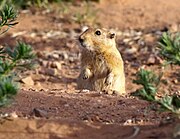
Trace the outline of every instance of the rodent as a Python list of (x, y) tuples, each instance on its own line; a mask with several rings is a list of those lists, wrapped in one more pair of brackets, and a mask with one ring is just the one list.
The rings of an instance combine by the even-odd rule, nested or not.
[(96, 91), (104, 91), (108, 93), (116, 92), (118, 94), (124, 94), (125, 92), (125, 82), (124, 63), (122, 57), (116, 46), (116, 42), (115, 40), (116, 36), (115, 32), (102, 28), (100, 29), (92, 28), (88, 28), (87, 30), (82, 33), (79, 37), (79, 41), (82, 47), (81, 56), (81, 72), (78, 78), (77, 85), (79, 90), (80, 89), (86, 89)]

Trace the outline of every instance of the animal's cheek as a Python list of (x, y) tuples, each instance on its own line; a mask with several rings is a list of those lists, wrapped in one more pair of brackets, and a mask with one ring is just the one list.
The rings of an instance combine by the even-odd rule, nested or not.
[(90, 38), (89, 37), (85, 37), (84, 39), (84, 43), (88, 45), (91, 45), (92, 42)]
[(112, 42), (110, 41), (105, 41), (106, 45), (108, 46), (112, 46)]
[(96, 47), (100, 47), (104, 44), (102, 42), (95, 40), (97, 41), (93, 41), (93, 46)]

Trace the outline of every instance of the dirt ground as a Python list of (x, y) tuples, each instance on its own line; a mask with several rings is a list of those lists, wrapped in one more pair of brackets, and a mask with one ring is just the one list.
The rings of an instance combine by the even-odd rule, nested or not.
[[(157, 49), (157, 41), (164, 31), (168, 31), (175, 32), (180, 31), (180, 1), (178, 0), (145, 0), (101, 0), (100, 3), (83, 4), (78, 1), (73, 4), (55, 5), (42, 10), (35, 8), (20, 11), (18, 19), (19, 23), (7, 33), (0, 36), (0, 41), (3, 46), (7, 44), (11, 46), (15, 45), (17, 40), (21, 40), (31, 44), (37, 54), (37, 60), (38, 65), (34, 70), (25, 72), (20, 75), (21, 88), (18, 94), (9, 106), (4, 107), (0, 109), (1, 118), (0, 121), (0, 139), (19, 139), (23, 138), (46, 139), (117, 139), (143, 139), (147, 138), (154, 139), (164, 139), (179, 138), (180, 127), (180, 122), (174, 115), (169, 112), (160, 112), (155, 104), (140, 99), (130, 95), (140, 87), (131, 82), (135, 77), (135, 73), (142, 67), (146, 69), (152, 70), (158, 73), (163, 72), (163, 82), (159, 89), (159, 95), (166, 93), (180, 93), (180, 66), (172, 66), (162, 67), (163, 60), (159, 55)], [(125, 63), (126, 83), (127, 96), (120, 96), (103, 94), (100, 92), (84, 90), (76, 90), (76, 81), (80, 71), (80, 48), (77, 39), (83, 27), (87, 25), (104, 27), (116, 30), (118, 48), (121, 53)], [(89, 10), (87, 15), (87, 9)]]

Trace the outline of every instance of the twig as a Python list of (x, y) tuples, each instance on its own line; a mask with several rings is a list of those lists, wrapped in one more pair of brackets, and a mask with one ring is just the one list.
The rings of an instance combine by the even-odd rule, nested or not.
[(136, 126), (132, 127), (134, 128), (134, 131), (132, 135), (124, 139), (131, 139), (138, 135), (138, 134), (140, 130), (140, 128)]

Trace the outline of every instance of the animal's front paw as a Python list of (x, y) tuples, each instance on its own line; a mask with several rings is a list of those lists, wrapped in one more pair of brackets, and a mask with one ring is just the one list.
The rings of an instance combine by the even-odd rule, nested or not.
[(85, 73), (84, 73), (82, 78), (85, 80), (89, 78), (89, 75)]
[(109, 89), (107, 91), (106, 89), (102, 91), (102, 93), (110, 95), (117, 95), (117, 91)]
[(112, 80), (111, 80), (108, 78), (106, 78), (105, 82), (106, 86), (108, 86), (112, 84)]
[(91, 71), (89, 69), (85, 69), (82, 73), (82, 78), (85, 80), (89, 78), (90, 78), (91, 74)]
[(107, 86), (108, 86), (112, 84), (113, 80), (113, 75), (111, 74), (109, 74), (105, 80), (106, 87)]

